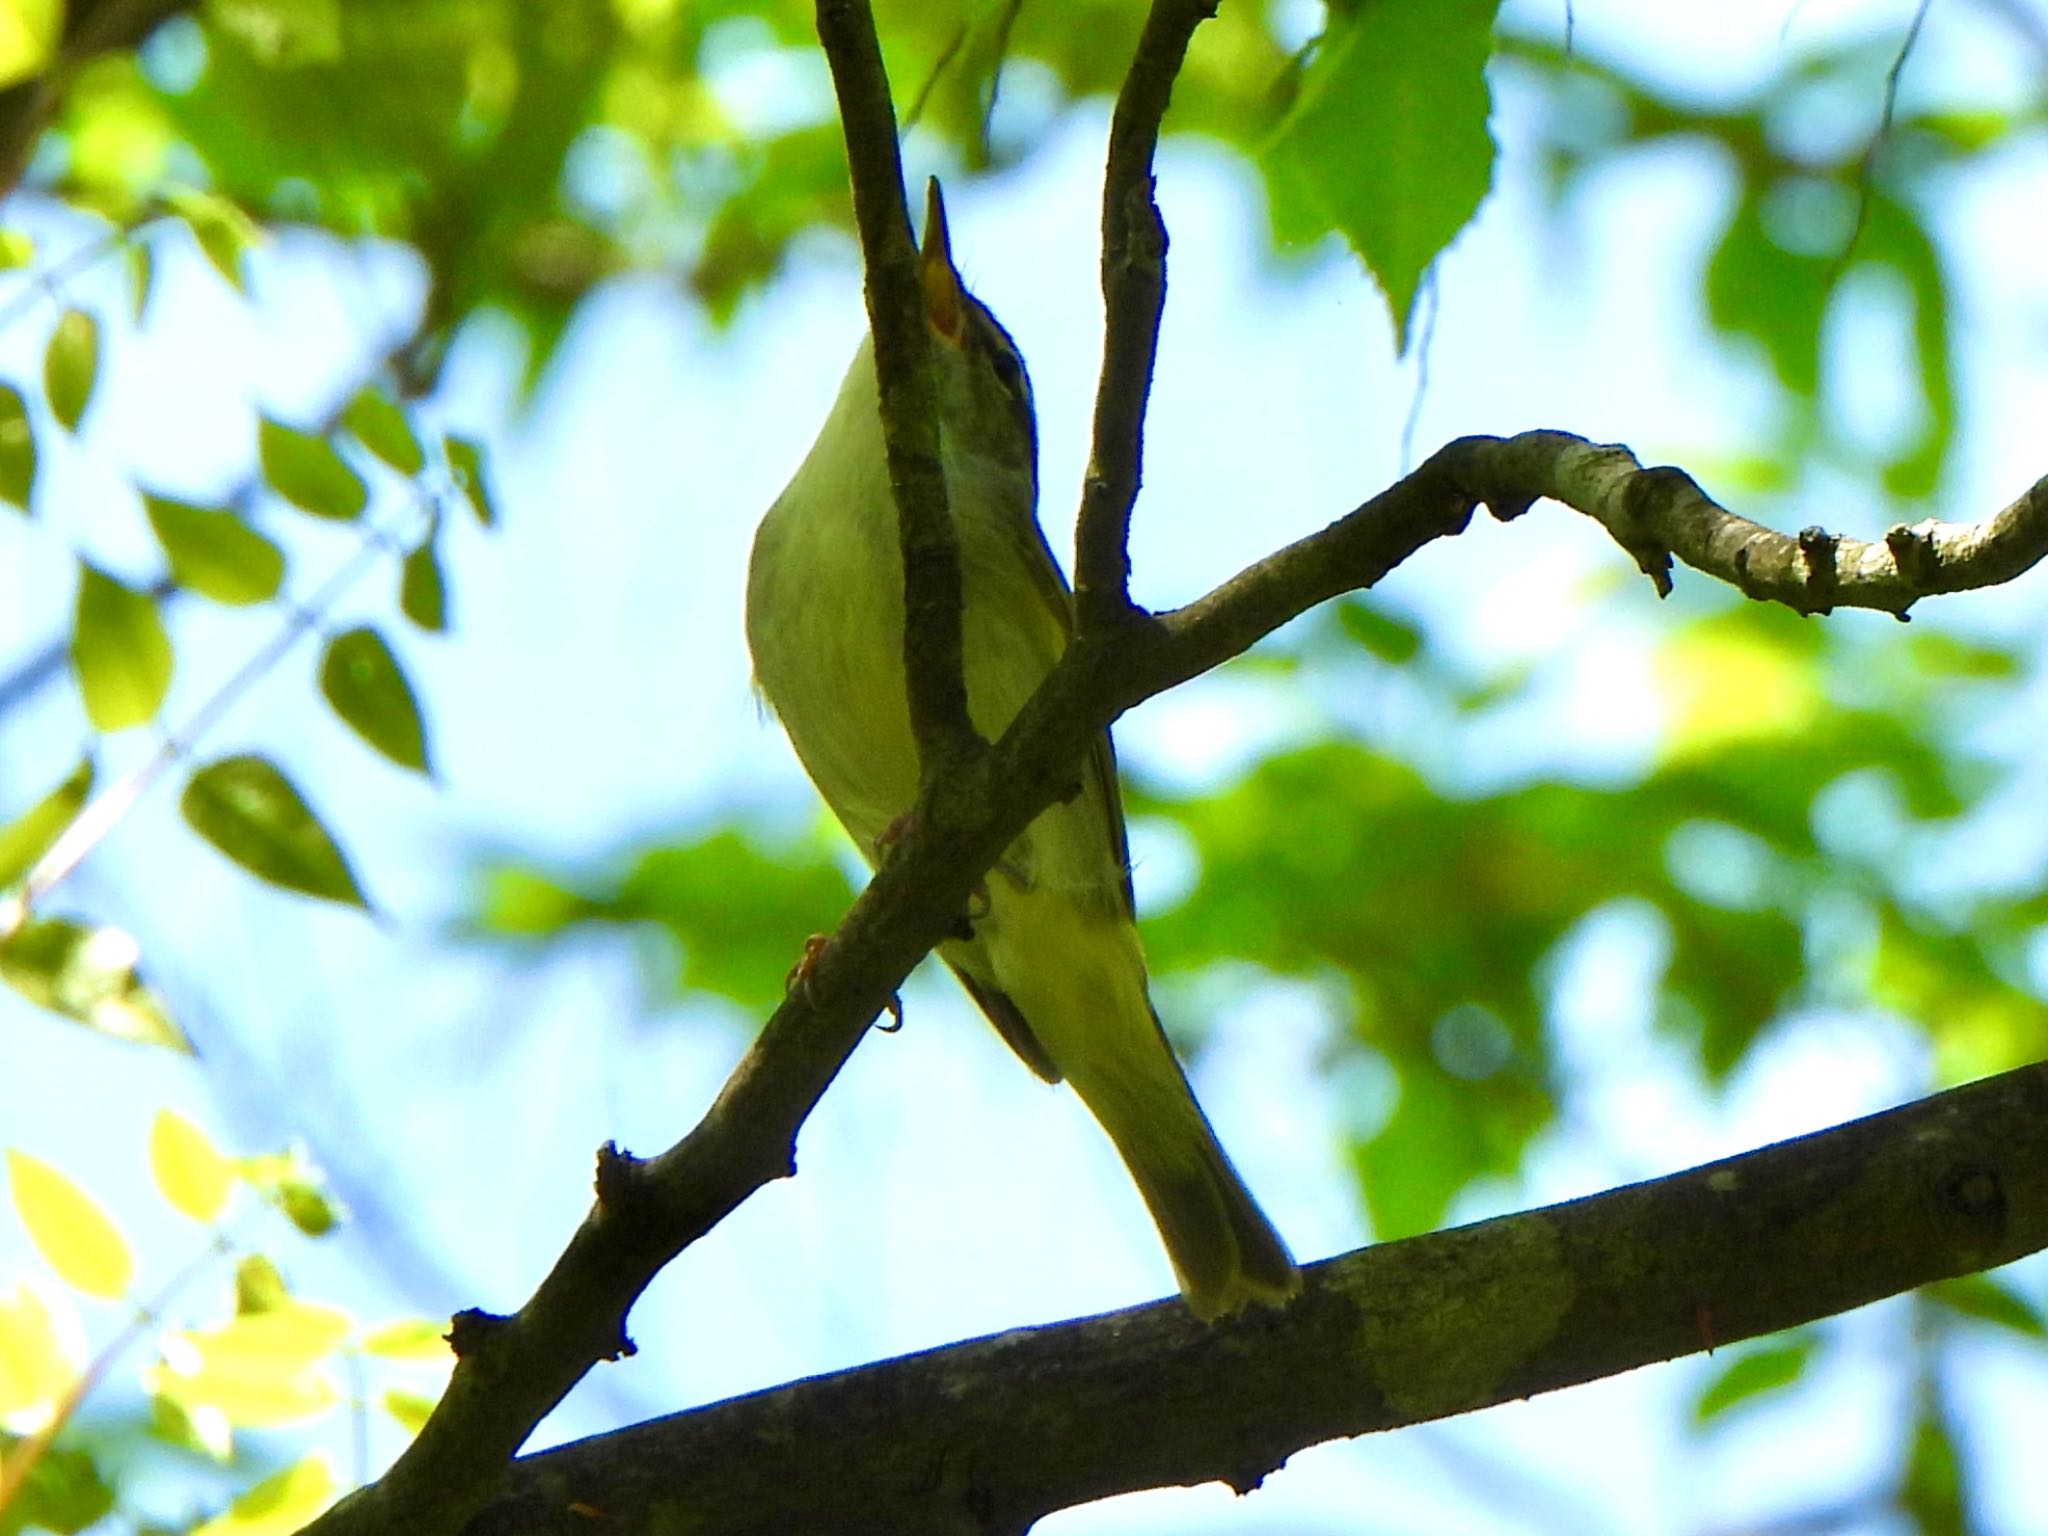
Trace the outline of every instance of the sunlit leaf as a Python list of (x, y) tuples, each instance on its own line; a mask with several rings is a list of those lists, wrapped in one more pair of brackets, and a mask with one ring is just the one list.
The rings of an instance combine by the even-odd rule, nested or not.
[(92, 759), (84, 758), (67, 778), (26, 811), (0, 829), (0, 887), (7, 887), (22, 879), (76, 817), (89, 798), (96, 778)]
[(246, 753), (219, 760), (194, 771), (180, 801), (186, 823), (226, 856), (265, 882), (330, 901), (368, 908), (368, 902), (338, 845), (284, 774), (264, 757)]
[(268, 601), (280, 591), (285, 571), (285, 556), (276, 544), (230, 510), (199, 507), (159, 495), (144, 494), (147, 516), (170, 565), (174, 582), (222, 604), (237, 605)]
[(284, 1470), (266, 1478), (234, 1499), (229, 1511), (196, 1527), (190, 1536), (292, 1536), (335, 1501), (342, 1491), (324, 1455), (315, 1451)]
[(33, 237), (23, 231), (12, 229), (0, 229), (0, 271), (12, 271), (28, 265), (34, 260), (36, 247)]
[(420, 442), (401, 408), (376, 386), (364, 386), (351, 400), (342, 414), (341, 423), (365, 449), (387, 465), (406, 476), (416, 475), (424, 466), (425, 456)]
[(366, 1333), (359, 1343), (364, 1353), (384, 1358), (415, 1363), (452, 1364), (453, 1354), (446, 1337), (449, 1326), (445, 1319), (403, 1318), (380, 1326)]
[(445, 632), (448, 626), (445, 582), (434, 537), (430, 534), (406, 555), (401, 569), (400, 610), (417, 626), (429, 632)]
[(126, 933), (113, 927), (93, 927), (65, 918), (36, 918), (0, 939), (0, 980), (32, 1002), (112, 1038), (190, 1053), (191, 1045), (171, 1017), (161, 998), (139, 978), (136, 942)]
[(151, 1394), (149, 1422), (152, 1437), (165, 1444), (225, 1464), (233, 1455), (233, 1430), (225, 1415), (210, 1406), (185, 1404), (172, 1395), (158, 1391)]
[(410, 1434), (417, 1435), (427, 1422), (437, 1403), (437, 1399), (423, 1394), (396, 1389), (386, 1389), (380, 1396), (380, 1403), (389, 1415)]
[(472, 439), (451, 434), (444, 439), (444, 451), (458, 484), (481, 525), (487, 528), (495, 526), (498, 516), (485, 473), (481, 445)]
[(133, 1260), (126, 1240), (106, 1212), (79, 1185), (48, 1163), (11, 1147), (5, 1155), (13, 1201), (26, 1233), (42, 1258), (67, 1285), (86, 1295), (111, 1300), (125, 1295), (133, 1279)]
[(235, 1313), (242, 1315), (276, 1310), (291, 1303), (291, 1294), (276, 1263), (265, 1254), (244, 1254), (235, 1264)]
[(152, 596), (128, 587), (89, 564), (81, 563), (71, 644), (72, 661), (87, 714), (95, 729), (111, 732), (143, 723), (154, 717), (168, 690), (174, 666), (170, 640)]
[(46, 1300), (33, 1286), (19, 1281), (0, 1291), (0, 1422), (24, 1429), (44, 1419), (75, 1382), (84, 1363), (85, 1339), (76, 1319), (65, 1310), (61, 1292)]
[(42, 70), (50, 59), (61, 33), (65, 8), (63, 0), (11, 0), (0, 8), (0, 88), (8, 87), (32, 77)]
[(270, 1310), (239, 1314), (216, 1328), (181, 1331), (164, 1339), (163, 1364), (152, 1385), (186, 1405), (216, 1408), (236, 1428), (264, 1428), (302, 1422), (325, 1412), (340, 1400), (331, 1366), (351, 1330), (351, 1318), (340, 1310), (295, 1300)]
[(95, 316), (75, 308), (66, 308), (53, 329), (45, 351), (43, 373), (46, 396), (54, 416), (67, 431), (76, 431), (92, 398), (98, 378), (99, 356), (99, 326)]
[(362, 478), (344, 461), (326, 438), (296, 429), (264, 416), (259, 423), (259, 457), (265, 482), (285, 500), (307, 512), (325, 519), (347, 521), (359, 517), (367, 506), (368, 490)]
[(431, 772), (423, 723), (415, 694), (398, 661), (381, 635), (372, 627), (360, 626), (333, 637), (324, 649), (320, 671), (320, 689), (339, 717), (373, 748), (400, 766), (424, 773)]
[(1815, 1352), (1812, 1338), (1795, 1336), (1790, 1342), (1769, 1344), (1745, 1350), (1726, 1362), (1709, 1378), (1694, 1400), (1693, 1417), (1696, 1424), (1705, 1424), (1740, 1404), (1795, 1383), (1804, 1374)]
[(176, 1210), (200, 1223), (211, 1224), (220, 1218), (237, 1182), (234, 1163), (219, 1152), (199, 1126), (168, 1108), (160, 1110), (152, 1123), (148, 1151), (151, 1173), (159, 1191)]
[(32, 425), (20, 390), (11, 384), (0, 383), (0, 499), (25, 512), (30, 510), (38, 463)]
[(1327, 30), (1302, 81), (1296, 105), (1262, 156), (1277, 234), (1288, 242), (1309, 242), (1332, 230), (1342, 235), (1374, 275), (1386, 296), (1398, 341), (1404, 346), (1414, 298), (1426, 270), (1475, 213), (1491, 185), (1496, 149), (1488, 128), (1490, 97), (1485, 76), (1498, 0), (1406, 0), (1330, 9)]

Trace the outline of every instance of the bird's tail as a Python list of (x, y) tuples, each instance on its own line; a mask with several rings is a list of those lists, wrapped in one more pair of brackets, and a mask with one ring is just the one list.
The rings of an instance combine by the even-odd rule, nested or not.
[(1280, 1304), (1299, 1292), (1300, 1276), (1284, 1243), (1231, 1164), (1161, 1035), (1158, 1048), (1164, 1070), (1149, 1071), (1139, 1081), (1115, 1081), (1087, 1071), (1069, 1074), (1076, 1089), (1118, 1149), (1159, 1230), (1185, 1300), (1196, 1315), (1208, 1321), (1238, 1311), (1248, 1302)]

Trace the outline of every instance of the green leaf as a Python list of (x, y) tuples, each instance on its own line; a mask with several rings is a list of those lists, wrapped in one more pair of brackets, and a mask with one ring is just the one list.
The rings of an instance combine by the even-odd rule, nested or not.
[(67, 431), (76, 432), (93, 395), (97, 379), (99, 355), (99, 327), (95, 316), (75, 308), (66, 308), (51, 333), (44, 355), (43, 374), (45, 390), (53, 415)]
[(337, 714), (370, 746), (400, 766), (424, 773), (431, 773), (422, 718), (414, 691), (384, 638), (372, 627), (360, 626), (332, 638), (324, 650), (320, 673), (321, 691)]
[(88, 717), (96, 730), (108, 733), (148, 721), (160, 708), (172, 677), (174, 653), (153, 597), (128, 587), (90, 565), (82, 563), (71, 645), (72, 660)]
[(2048, 1338), (2048, 1318), (2039, 1306), (2008, 1284), (1989, 1275), (1975, 1274), (1935, 1283), (1926, 1288), (1924, 1294), (1933, 1301), (1967, 1318), (1992, 1324), (2027, 1337), (2039, 1339)]
[(190, 188), (175, 188), (164, 195), (166, 208), (188, 225), (206, 258), (236, 292), (245, 292), (241, 264), (243, 253), (258, 241), (260, 231), (239, 206), (224, 197)]
[(139, 330), (145, 323), (155, 291), (158, 268), (153, 245), (145, 239), (134, 239), (128, 243), (126, 251), (130, 287), (131, 315), (134, 324)]
[[(77, 1382), (84, 1360), (73, 1355), (82, 1353), (83, 1340), (76, 1326), (76, 1310), (65, 1306), (66, 1297), (56, 1296), (58, 1312), (38, 1289), (16, 1279), (0, 1290), (0, 1418), (11, 1420), (29, 1409), (51, 1410)], [(4, 1513), (0, 1513), (0, 1530), (7, 1530)]]
[(483, 466), (481, 445), (472, 439), (449, 434), (444, 440), (444, 451), (456, 479), (480, 524), (486, 528), (494, 527), (498, 520), (495, 504), (490, 493)]
[(1693, 1403), (1693, 1420), (1702, 1425), (1732, 1409), (1738, 1404), (1797, 1382), (1814, 1356), (1814, 1340), (1802, 1337), (1787, 1343), (1773, 1344), (1739, 1353), (1710, 1378)]
[(1413, 659), (1421, 647), (1422, 634), (1415, 626), (1395, 618), (1363, 599), (1351, 598), (1336, 605), (1341, 626), (1346, 635), (1379, 659), (1397, 665), (1404, 664)]
[(26, 512), (30, 510), (37, 468), (37, 453), (32, 426), (20, 390), (11, 384), (0, 384), (0, 498)]
[(68, 919), (48, 918), (28, 921), (0, 942), (0, 980), (31, 1002), (105, 1035), (128, 1042), (159, 1046), (189, 1054), (192, 1048), (159, 998), (139, 977), (135, 942), (128, 934), (110, 927), (90, 927)]
[(259, 423), (259, 457), (265, 481), (288, 502), (318, 517), (342, 521), (358, 518), (367, 506), (368, 491), (361, 477), (343, 460), (326, 438), (297, 430), (264, 416)]
[(6, 1164), (15, 1207), (27, 1234), (39, 1254), (68, 1286), (87, 1295), (111, 1301), (125, 1295), (134, 1276), (133, 1258), (126, 1239), (102, 1207), (73, 1180), (49, 1164), (17, 1149), (7, 1150)]
[(82, 759), (71, 775), (15, 820), (0, 829), (0, 889), (21, 880), (76, 817), (88, 799), (94, 783), (95, 771), (91, 758)]
[(13, 271), (29, 265), (34, 260), (35, 248), (33, 237), (19, 230), (0, 229), (0, 271)]
[(367, 451), (398, 472), (409, 477), (418, 474), (425, 464), (424, 451), (402, 409), (376, 386), (365, 385), (352, 399), (342, 413), (341, 423)]
[(44, 1450), (0, 1519), (0, 1528), (9, 1531), (52, 1532), (70, 1536), (95, 1528), (116, 1506), (116, 1494), (89, 1449), (59, 1445)]
[(1496, 150), (1488, 128), (1490, 100), (1485, 74), (1498, 0), (1381, 0), (1357, 7), (1330, 7), (1330, 22), (1293, 109), (1262, 156), (1276, 234), (1283, 242), (1309, 242), (1332, 230), (1342, 235), (1371, 271), (1385, 294), (1401, 347), (1421, 278), (1443, 249), (1469, 223), (1491, 185)]
[(322, 899), (367, 908), (368, 902), (338, 845), (284, 774), (269, 761), (257, 755), (245, 754), (219, 760), (194, 772), (181, 798), (181, 810), (189, 826), (228, 858), (267, 883)]
[(400, 607), (406, 617), (423, 630), (444, 634), (448, 628), (445, 583), (434, 537), (430, 534), (405, 557), (401, 574)]
[(149, 521), (168, 560), (176, 584), (227, 606), (264, 602), (276, 596), (283, 582), (286, 559), (277, 545), (230, 510), (200, 507), (146, 492), (143, 497)]

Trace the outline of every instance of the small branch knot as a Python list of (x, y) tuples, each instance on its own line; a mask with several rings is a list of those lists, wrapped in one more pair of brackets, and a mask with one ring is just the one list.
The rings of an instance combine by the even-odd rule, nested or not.
[(458, 1360), (470, 1360), (487, 1355), (494, 1344), (503, 1337), (510, 1321), (506, 1316), (471, 1307), (453, 1315), (445, 1338)]
[(600, 1207), (616, 1215), (630, 1215), (641, 1202), (648, 1188), (647, 1163), (620, 1148), (615, 1141), (607, 1141), (599, 1149), (596, 1160), (594, 1184), (597, 1201)]
[(1805, 564), (1807, 585), (1814, 600), (1808, 613), (1825, 616), (1832, 612), (1832, 600), (1838, 586), (1838, 539), (1820, 526), (1808, 526), (1797, 535), (1797, 543)]
[(1925, 587), (1933, 581), (1939, 569), (1939, 561), (1931, 531), (1925, 525), (1911, 526), (1900, 524), (1888, 529), (1885, 535), (1885, 542), (1902, 577), (1917, 587)]

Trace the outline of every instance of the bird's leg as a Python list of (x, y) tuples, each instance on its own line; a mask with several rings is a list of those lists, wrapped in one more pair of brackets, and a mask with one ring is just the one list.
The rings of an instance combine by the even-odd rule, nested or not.
[[(830, 943), (829, 935), (813, 933), (805, 940), (800, 958), (787, 974), (785, 981), (785, 993), (793, 995), (800, 992), (805, 1002), (815, 1006), (812, 983), (816, 967)], [(885, 1001), (884, 1007), (893, 1020), (890, 1024), (874, 1026), (882, 1032), (895, 1033), (903, 1027), (905, 1014), (900, 995), (892, 992)]]

